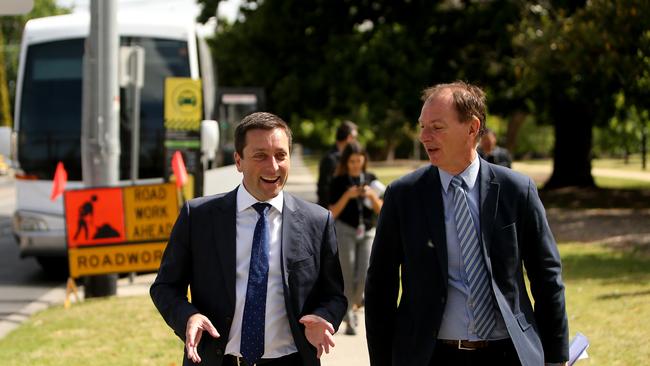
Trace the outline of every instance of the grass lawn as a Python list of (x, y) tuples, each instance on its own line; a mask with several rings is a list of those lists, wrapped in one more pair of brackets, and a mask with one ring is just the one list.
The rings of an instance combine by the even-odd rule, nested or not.
[(183, 355), (183, 344), (166, 325), (154, 307), (148, 296), (130, 297), (86, 300), (67, 309), (57, 306), (38, 313), (0, 341), (0, 365), (37, 365), (41, 366), (68, 365), (180, 365)]
[[(640, 154), (635, 154), (630, 157), (627, 164), (625, 162), (623, 158), (598, 158), (592, 160), (592, 167), (597, 168), (615, 169), (629, 171), (644, 171), (642, 168), (641, 158)], [(549, 158), (545, 159), (539, 159), (521, 160), (521, 162), (526, 164), (543, 166), (546, 165), (552, 165), (553, 161)], [(650, 171), (650, 167), (646, 171)]]
[[(593, 160), (593, 166), (597, 168), (608, 168), (625, 170), (634, 171), (643, 171), (642, 169), (641, 154), (634, 154), (630, 156), (627, 165), (623, 158), (599, 158)], [(650, 171), (649, 169), (645, 171)]]
[(624, 252), (592, 244), (561, 244), (560, 249), (563, 261), (568, 314), (571, 338), (579, 331), (590, 339), (589, 360), (579, 361), (578, 365), (639, 365), (646, 364), (650, 358), (650, 347), (648, 343), (650, 336), (650, 329), (647, 324), (650, 317), (650, 258), (631, 252)]
[[(0, 365), (178, 365), (182, 357), (182, 344), (162, 321), (147, 296), (85, 301), (66, 310), (59, 306), (40, 312), (0, 341)], [(614, 250), (601, 245), (565, 243), (559, 246), (563, 259), (568, 311), (571, 337), (578, 331), (587, 336), (591, 343), (588, 360), (580, 361), (579, 365), (642, 365), (650, 358), (650, 329), (646, 324), (650, 316), (650, 258), (633, 251)]]
[(595, 176), (594, 178), (597, 186), (602, 188), (621, 189), (650, 189), (650, 181), (647, 181), (632, 179), (621, 178), (615, 177)]

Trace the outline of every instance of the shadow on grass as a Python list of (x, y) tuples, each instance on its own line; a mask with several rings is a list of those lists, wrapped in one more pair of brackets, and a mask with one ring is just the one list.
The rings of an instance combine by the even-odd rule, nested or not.
[(614, 299), (614, 300), (626, 297), (628, 297), (645, 296), (650, 295), (650, 290), (646, 290), (648, 291), (637, 291), (621, 293), (607, 294), (596, 297), (596, 299), (601, 300), (610, 300)]
[(553, 190), (540, 190), (540, 195), (545, 207), (574, 208), (622, 208), (643, 209), (648, 208), (650, 200), (650, 190), (646, 189), (618, 189), (596, 188), (574, 187), (569, 187)]
[(588, 279), (603, 280), (607, 282), (630, 283), (635, 283), (650, 280), (650, 258), (633, 252), (618, 253), (608, 252), (601, 253), (566, 253), (562, 255), (563, 273), (563, 278), (568, 281), (573, 280), (583, 280)]

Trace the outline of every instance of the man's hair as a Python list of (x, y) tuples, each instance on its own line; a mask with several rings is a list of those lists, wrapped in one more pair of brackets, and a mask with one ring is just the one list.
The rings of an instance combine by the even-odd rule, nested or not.
[(425, 102), (431, 98), (437, 96), (445, 91), (449, 91), (452, 99), (453, 105), (458, 114), (460, 122), (466, 122), (470, 120), (474, 117), (478, 118), (480, 122), (480, 128), (477, 137), (481, 137), (486, 131), (486, 97), (484, 91), (477, 86), (461, 81), (456, 81), (452, 83), (440, 84), (424, 89), (421, 100)]
[(279, 117), (271, 113), (265, 112), (256, 112), (245, 116), (235, 129), (235, 149), (239, 156), (243, 158), (243, 151), (246, 145), (246, 135), (249, 130), (259, 129), (266, 130), (272, 130), (276, 128), (279, 128), (284, 130), (288, 138), (289, 149), (291, 150), (292, 142), (292, 133), (286, 122)]
[(336, 141), (339, 142), (345, 141), (352, 132), (353, 131), (358, 130), (358, 128), (356, 124), (350, 121), (345, 120), (341, 124), (337, 129), (336, 134)]

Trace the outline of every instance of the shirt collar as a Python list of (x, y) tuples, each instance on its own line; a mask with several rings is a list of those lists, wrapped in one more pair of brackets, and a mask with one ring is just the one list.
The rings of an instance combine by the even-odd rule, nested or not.
[[(259, 201), (248, 192), (244, 186), (243, 182), (238, 186), (237, 197), (237, 211), (241, 212), (251, 207), (251, 206)], [(278, 195), (271, 199), (264, 202), (268, 203), (278, 211), (282, 214), (283, 206), (283, 190)]]
[[(480, 166), (480, 162), (477, 155), (469, 166), (463, 171), (458, 175), (464, 182), (467, 187), (468, 191), (472, 190), (477, 180)], [(447, 193), (449, 186), (451, 181), (454, 176), (447, 172), (441, 169), (439, 169), (441, 183), (445, 193)]]

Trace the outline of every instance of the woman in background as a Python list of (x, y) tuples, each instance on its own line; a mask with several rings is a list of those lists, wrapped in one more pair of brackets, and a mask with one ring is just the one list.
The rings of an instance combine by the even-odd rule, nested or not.
[(347, 326), (345, 334), (352, 335), (356, 334), (357, 320), (353, 310), (362, 304), (363, 294), (371, 247), (375, 234), (375, 221), (383, 203), (381, 197), (385, 188), (376, 178), (374, 174), (366, 171), (368, 161), (367, 154), (358, 142), (351, 142), (344, 149), (330, 187), (330, 208), (336, 221), (337, 238), (339, 250), (339, 254), (344, 282), (344, 291), (348, 301), (348, 311), (345, 319)]

